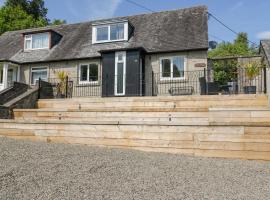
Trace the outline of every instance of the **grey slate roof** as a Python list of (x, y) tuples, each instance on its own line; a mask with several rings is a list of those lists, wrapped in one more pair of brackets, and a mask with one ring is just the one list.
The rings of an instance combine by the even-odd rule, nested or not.
[[(146, 14), (125, 17), (113, 18), (121, 20), (124, 19), (129, 21), (134, 27), (134, 34), (127, 42), (116, 42), (100, 44), (92, 44), (92, 23), (96, 23), (100, 21), (85, 22), (81, 23), (46, 27), (4, 33), (0, 38), (0, 60), (7, 60), (19, 63), (47, 62), (51, 61), (79, 59), (96, 57), (100, 57), (100, 51), (115, 49), (119, 49), (144, 48), (148, 53), (178, 51), (183, 51), (208, 48), (208, 23), (207, 6), (198, 6), (184, 9)], [(52, 30), (62, 35), (63, 36), (60, 42), (50, 50), (37, 50), (25, 52), (23, 50), (22, 39), (22, 34), (26, 32), (39, 31), (44, 30)]]
[(262, 47), (265, 54), (266, 58), (269, 64), (270, 64), (270, 40), (262, 40), (261, 43), (261, 49)]

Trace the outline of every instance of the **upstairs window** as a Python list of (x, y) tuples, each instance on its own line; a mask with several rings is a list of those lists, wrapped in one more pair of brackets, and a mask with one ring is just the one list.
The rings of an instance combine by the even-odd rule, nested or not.
[(176, 57), (172, 57), (162, 58), (160, 60), (160, 76), (161, 80), (166, 80), (179, 79), (183, 79), (185, 75), (186, 63), (185, 57), (179, 56), (174, 56)]
[(29, 50), (42, 49), (48, 49), (49, 47), (49, 33), (37, 33), (39, 34), (35, 34), (25, 35), (24, 40), (25, 40), (24, 43), (25, 44), (24, 46), (25, 50)]
[(121, 23), (104, 25), (99, 25), (93, 26), (93, 39), (92, 37), (93, 43), (100, 43), (117, 41), (121, 41), (128, 40), (128, 24), (126, 21), (125, 23)]

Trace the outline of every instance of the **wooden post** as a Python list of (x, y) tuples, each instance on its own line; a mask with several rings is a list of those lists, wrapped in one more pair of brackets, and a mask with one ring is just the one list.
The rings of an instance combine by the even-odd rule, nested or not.
[(68, 76), (66, 76), (66, 83), (65, 87), (66, 85), (65, 92), (66, 92), (65, 97), (68, 98)]
[(41, 78), (39, 78), (38, 85), (38, 99), (40, 99), (41, 95)]
[(267, 77), (266, 72), (267, 74), (266, 67), (264, 67), (263, 70), (264, 86), (264, 94), (268, 93), (267, 92)]

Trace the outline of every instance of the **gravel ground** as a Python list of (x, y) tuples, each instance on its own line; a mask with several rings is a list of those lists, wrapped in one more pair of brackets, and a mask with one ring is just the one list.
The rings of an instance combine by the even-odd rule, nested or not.
[(136, 151), (113, 149), (57, 144), (36, 143), (24, 141), (18, 141), (4, 138), (0, 138), (0, 199), (91, 199), (95, 200), (104, 199), (119, 199), (123, 200), (136, 199), (162, 200), (167, 199), (259, 199), (267, 200), (270, 196), (270, 162), (217, 159), (191, 157), (158, 153), (149, 153)]

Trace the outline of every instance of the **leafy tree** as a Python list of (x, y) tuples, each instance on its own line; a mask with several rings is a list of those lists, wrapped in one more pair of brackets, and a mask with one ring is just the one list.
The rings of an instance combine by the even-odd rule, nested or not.
[(35, 27), (40, 27), (45, 26), (47, 25), (47, 21), (41, 18), (37, 20), (31, 15), (30, 15), (23, 10), (20, 6), (12, 7), (7, 7), (3, 6), (5, 7), (0, 8), (0, 34), (1, 34), (7, 31), (10, 31), (23, 29)]
[[(240, 56), (245, 56), (256, 55), (257, 53), (256, 47), (254, 45), (250, 46), (249, 44), (248, 37), (247, 33), (239, 33), (233, 43), (228, 42), (224, 42), (218, 45), (216, 49), (209, 51), (208, 56), (210, 58), (216, 58)], [(214, 80), (220, 83), (221, 84), (225, 84), (228, 82), (233, 81), (237, 78), (236, 73), (237, 75), (237, 69), (239, 66), (239, 62), (238, 64), (237, 59), (232, 58), (228, 59), (229, 58), (225, 59), (221, 59), (213, 60), (212, 65), (214, 72)]]
[(66, 20), (54, 19), (51, 23), (50, 21), (50, 25), (57, 25), (66, 24)]
[(249, 45), (247, 33), (242, 33), (244, 32), (240, 33), (239, 33), (237, 37), (233, 43), (228, 42), (224, 42), (218, 45), (216, 49), (209, 51), (208, 56), (210, 58), (220, 57), (239, 56), (243, 56), (256, 55), (257, 53), (257, 51), (255, 47), (253, 46), (250, 47)]
[(46, 17), (48, 10), (46, 7), (45, 9), (44, 0), (7, 0), (6, 1), (4, 5), (6, 7), (14, 7), (12, 8), (19, 6), (27, 13), (30, 15), (31, 15), (35, 18), (34, 19), (38, 20), (41, 18), (47, 21), (49, 20)]
[(47, 17), (47, 14), (48, 10), (45, 6), (44, 4), (44, 0), (6, 0), (4, 6), (0, 7), (0, 34), (1, 34), (7, 31), (11, 31), (25, 29), (30, 28), (41, 27), (49, 25), (57, 25), (67, 23), (65, 22), (67, 21), (63, 20), (56, 19), (51, 22)]

